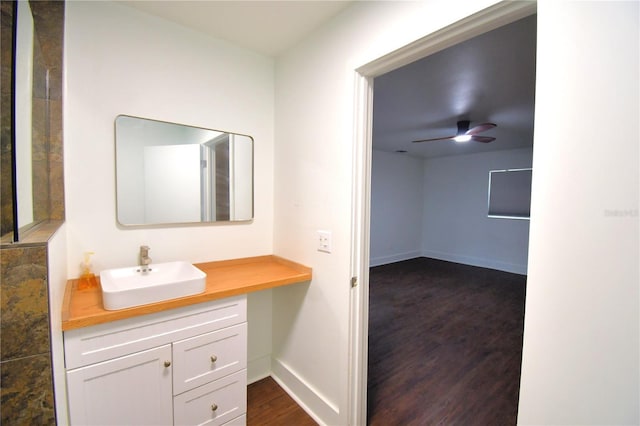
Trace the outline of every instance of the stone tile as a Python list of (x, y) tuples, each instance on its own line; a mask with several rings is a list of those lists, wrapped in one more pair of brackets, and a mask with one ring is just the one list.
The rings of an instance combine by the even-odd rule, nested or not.
[(49, 316), (47, 287), (46, 246), (34, 247), (3, 248), (0, 253), (1, 272), (0, 299), (0, 332), (2, 336), (0, 343), (0, 358), (6, 360), (50, 352), (49, 335)]
[(44, 99), (34, 97), (32, 101), (32, 114), (31, 118), (32, 128), (32, 158), (35, 160), (45, 160), (47, 156), (48, 145), (47, 140), (47, 125), (46, 120), (47, 114), (46, 110), (47, 106), (47, 101)]
[(63, 123), (62, 119), (63, 109), (63, 102), (60, 100), (49, 100), (50, 137), (49, 146), (51, 159), (55, 162), (56, 161), (62, 162), (63, 154)]
[(49, 218), (52, 220), (65, 220), (64, 190), (64, 186), (63, 182), (64, 176), (63, 168), (61, 163), (57, 163), (51, 162), (50, 179), (50, 203), (51, 207), (49, 213)]
[(33, 56), (32, 60), (33, 74), (33, 79), (32, 94), (35, 99), (46, 99), (47, 95), (46, 86), (46, 69), (47, 69), (40, 42), (38, 37), (34, 37), (33, 44)]
[(4, 425), (55, 425), (54, 398), (51, 371), (51, 363), (49, 353), (37, 356), (29, 357), (0, 363), (0, 423)]
[(6, 234), (13, 232), (13, 210), (12, 189), (11, 166), (10, 151), (9, 154), (2, 152), (0, 155), (0, 172), (2, 175), (0, 178), (0, 235), (4, 236)]
[[(11, 48), (12, 44), (13, 10), (11, 2), (2, 1), (0, 7), (1, 16), (0, 27), (0, 66), (2, 86), (0, 86), (0, 90), (3, 94), (11, 92), (11, 85), (12, 53)], [(9, 82), (9, 84), (5, 86), (5, 82)]]
[(36, 37), (38, 38), (45, 65), (50, 69), (50, 99), (62, 99), (62, 62), (64, 22), (64, 14), (65, 6), (64, 2), (56, 1), (30, 1), (36, 29)]
[(32, 162), (32, 168), (33, 190), (32, 194), (33, 202), (33, 216), (35, 222), (48, 219), (50, 214), (50, 189), (48, 160), (41, 160), (39, 161), (34, 159)]
[(11, 155), (12, 151), (11, 122), (12, 114), (8, 113), (11, 109), (11, 86), (12, 54), (11, 50), (12, 42), (12, 21), (13, 11), (11, 2), (2, 1), (0, 8), (1, 15), (0, 30), (0, 112), (0, 117), (0, 235), (4, 236), (13, 230), (12, 178), (11, 173)]
[[(29, 0), (34, 20), (34, 66), (32, 146), (34, 178), (34, 204), (35, 220), (63, 220), (65, 216), (63, 177), (63, 146), (62, 117), (63, 65), (62, 61), (65, 5), (64, 1), (44, 0)], [(2, 147), (2, 161), (0, 185), (1, 213), (1, 222), (0, 237), (12, 232), (13, 214), (11, 180), (11, 143), (9, 114), (2, 114), (2, 134), (0, 140)], [(6, 89), (11, 87), (10, 83), (11, 61), (3, 60), (11, 57), (10, 49), (3, 48), (1, 65), (2, 77), (2, 111), (8, 110), (9, 96), (5, 96)], [(9, 2), (2, 2), (2, 47), (11, 46), (6, 40), (11, 37), (10, 25), (12, 12)], [(49, 74), (48, 91), (46, 83), (47, 69)]]

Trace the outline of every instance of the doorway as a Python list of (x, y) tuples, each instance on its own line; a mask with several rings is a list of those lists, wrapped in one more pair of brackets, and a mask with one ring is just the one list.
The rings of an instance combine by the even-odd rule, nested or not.
[(370, 252), (372, 149), (373, 103), (373, 80), (377, 77), (453, 45), (464, 41), (535, 13), (535, 4), (527, 3), (512, 4), (501, 3), (422, 39), (364, 66), (357, 70), (356, 116), (357, 136), (356, 149), (354, 211), (354, 248), (352, 262), (354, 276), (358, 276), (360, 285), (354, 287), (351, 302), (352, 321), (350, 342), (352, 346), (350, 393), (351, 404), (350, 417), (352, 425), (366, 423), (367, 346), (369, 307), (369, 280)]

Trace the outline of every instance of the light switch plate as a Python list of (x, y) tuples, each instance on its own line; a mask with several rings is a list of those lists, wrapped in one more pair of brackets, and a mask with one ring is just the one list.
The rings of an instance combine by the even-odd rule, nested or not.
[(317, 250), (321, 252), (331, 253), (332, 247), (332, 240), (331, 231), (319, 230), (317, 232)]

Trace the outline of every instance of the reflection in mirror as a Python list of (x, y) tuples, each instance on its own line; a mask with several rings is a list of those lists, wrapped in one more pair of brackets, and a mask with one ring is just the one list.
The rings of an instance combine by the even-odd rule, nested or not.
[(245, 221), (253, 219), (253, 139), (249, 136), (135, 117), (120, 115), (115, 119), (117, 219), (121, 225), (142, 225), (175, 224), (227, 221)]

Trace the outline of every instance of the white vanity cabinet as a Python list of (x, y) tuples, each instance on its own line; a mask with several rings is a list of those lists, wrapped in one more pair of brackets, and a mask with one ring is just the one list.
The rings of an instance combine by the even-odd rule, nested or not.
[(185, 425), (196, 424), (219, 425), (242, 425), (246, 424), (247, 347), (246, 295), (241, 295), (97, 325), (65, 331), (65, 358), (70, 421), (72, 425)]

